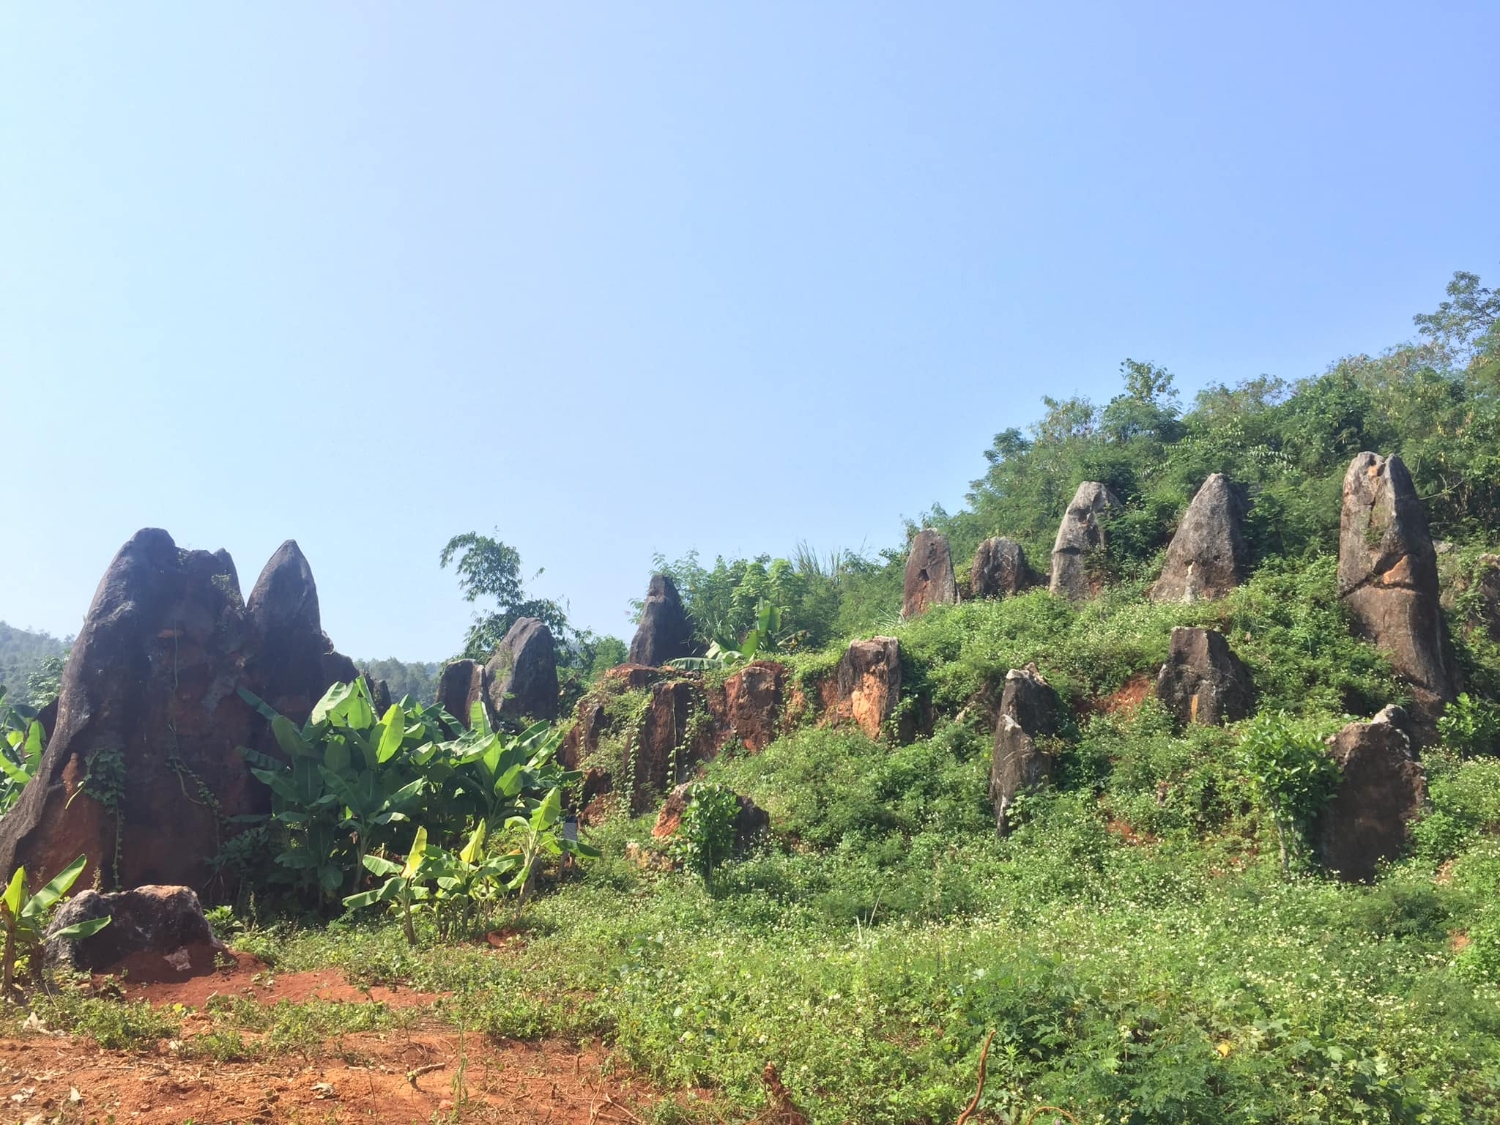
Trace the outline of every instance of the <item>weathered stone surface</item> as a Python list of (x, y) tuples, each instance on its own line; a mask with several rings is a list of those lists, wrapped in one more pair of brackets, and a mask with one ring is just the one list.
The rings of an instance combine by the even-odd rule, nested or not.
[(597, 750), (600, 737), (606, 725), (607, 716), (603, 703), (596, 697), (586, 696), (577, 703), (574, 724), (565, 736), (558, 752), (558, 761), (568, 770), (578, 769), (580, 764)]
[(1429, 715), (1456, 696), (1458, 678), (1441, 609), (1436, 560), (1424, 510), (1407, 471), (1399, 456), (1383, 457), (1364, 451), (1353, 459), (1344, 479), (1341, 519), (1338, 588), (1358, 631), (1390, 655), (1394, 670), (1412, 684), (1419, 709)]
[(1396, 859), (1405, 848), (1411, 823), (1417, 818), (1426, 800), (1425, 772), (1413, 754), (1406, 714), (1396, 707), (1387, 707), (1370, 723), (1348, 723), (1331, 740), (1331, 753), (1343, 771), (1336, 794), (1314, 825), (1312, 835), (1323, 864), (1345, 881), (1366, 881), (1375, 877), (1378, 861)]
[(994, 537), (982, 541), (976, 552), (971, 569), (970, 586), (975, 598), (1001, 597), (1015, 595), (1038, 584), (1040, 580), (1029, 565), (1021, 544), (1006, 537)]
[(1024, 669), (1009, 671), (998, 716), (993, 746), (989, 789), (996, 816), (997, 831), (1004, 836), (1010, 829), (1009, 816), (1017, 796), (1041, 786), (1051, 776), (1054, 760), (1044, 741), (1056, 734), (1060, 703), (1054, 690), (1031, 664)]
[(900, 699), (901, 677), (899, 641), (891, 637), (876, 637), (871, 639), (852, 642), (837, 666), (834, 677), (824, 694), (825, 716), (831, 722), (852, 722), (872, 738), (878, 738), (886, 721), (892, 716)]
[(651, 580), (638, 628), (629, 650), (629, 663), (653, 667), (693, 654), (693, 631), (673, 581), (666, 575), (654, 575)]
[(538, 618), (521, 618), (511, 627), (485, 668), (490, 682), (488, 689), (492, 709), (496, 714), (552, 721), (558, 714), (558, 685), (555, 642), (549, 627)]
[[(311, 568), (296, 542), (289, 539), (278, 548), (262, 571), (246, 603), (246, 615), (257, 639), (246, 658), (246, 675), (264, 688), (263, 699), (295, 724), (303, 724), (334, 678), (330, 675), (347, 670), (330, 663), (334, 646), (322, 630), (319, 599)], [(268, 752), (273, 742), (268, 728), (255, 746)]]
[(121, 548), (100, 583), (63, 676), (52, 735), (34, 781), (0, 824), (0, 862), (7, 871), (23, 863), (34, 879), (47, 879), (82, 853), (90, 860), (88, 879), (101, 878), (102, 885), (173, 884), (217, 894), (230, 889), (214, 883), (210, 861), (240, 826), (233, 818), (269, 811), (269, 790), (252, 776), (237, 747), (248, 746), (277, 754), (266, 723), (237, 694), (244, 687), (300, 724), (333, 681), (354, 679), (353, 664), (336, 652), (321, 629), (317, 593), (310, 568), (294, 541), (283, 544), (264, 569), (247, 604), (242, 601), (235, 566), (226, 552), (180, 551), (166, 531), (145, 528)]
[(1083, 482), (1079, 486), (1062, 519), (1053, 547), (1050, 586), (1051, 593), (1075, 600), (1082, 600), (1098, 593), (1098, 582), (1089, 572), (1088, 559), (1106, 543), (1100, 517), (1121, 508), (1119, 501), (1106, 486), (1098, 482)]
[[(247, 745), (260, 720), (236, 692), (247, 683), (245, 646), (250, 635), (233, 562), (225, 552), (180, 551), (167, 532), (148, 528), (131, 537), (109, 566), (87, 614), (63, 676), (56, 729), (33, 779), (12, 811), (0, 820), (0, 870), (24, 865), (35, 880), (49, 879), (81, 853), (89, 858), (88, 880), (100, 875), (106, 886), (168, 883), (207, 888), (213, 875), (209, 865), (235, 816), (266, 812), (269, 791), (253, 778), (235, 747)], [(201, 798), (201, 790), (212, 794), (215, 808)]]
[(931, 605), (956, 603), (958, 599), (957, 585), (947, 537), (931, 528), (920, 530), (913, 540), (905, 569), (902, 617), (909, 620), (923, 614)]
[(682, 781), (696, 765), (710, 757), (716, 748), (714, 725), (701, 687), (695, 680), (683, 678), (657, 682), (651, 686), (651, 696), (638, 733), (629, 750), (633, 758), (634, 784), (630, 799), (633, 812), (642, 812), (660, 796)]
[(444, 667), (439, 675), (435, 701), (465, 728), (470, 728), (473, 704), (483, 702), (487, 709), (490, 680), (485, 668), (474, 660), (463, 659), (450, 662)]
[[(82, 972), (100, 972), (125, 967), (133, 980), (170, 980), (214, 972), (216, 955), (228, 955), (228, 949), (219, 941), (206, 920), (197, 895), (185, 886), (147, 885), (127, 891), (103, 894), (88, 889), (61, 905), (48, 929), (45, 953), (48, 964)], [(112, 921), (96, 934), (77, 941), (50, 936), (61, 928), (108, 916)]]
[(1223, 634), (1203, 628), (1175, 627), (1172, 631), (1169, 655), (1159, 672), (1156, 688), (1158, 698), (1179, 723), (1213, 725), (1240, 720), (1248, 716), (1253, 708), (1253, 691), (1249, 669), (1232, 653)]
[(1205, 480), (1186, 510), (1169, 547), (1162, 573), (1152, 590), (1151, 599), (1158, 602), (1187, 602), (1216, 599), (1224, 596), (1243, 581), (1248, 571), (1249, 553), (1243, 534), (1244, 505), (1239, 492), (1223, 474), (1214, 473)]
[[(739, 807), (734, 820), (734, 847), (737, 852), (745, 851), (770, 828), (770, 815), (745, 796), (736, 794)], [(687, 782), (673, 788), (659, 812), (652, 834), (656, 838), (666, 838), (677, 834), (695, 787), (700, 782)]]
[[(722, 728), (718, 743), (737, 738), (751, 752), (761, 751), (776, 738), (785, 692), (786, 667), (770, 661), (756, 661), (724, 680), (722, 701), (715, 716)], [(717, 701), (711, 697), (711, 706)]]

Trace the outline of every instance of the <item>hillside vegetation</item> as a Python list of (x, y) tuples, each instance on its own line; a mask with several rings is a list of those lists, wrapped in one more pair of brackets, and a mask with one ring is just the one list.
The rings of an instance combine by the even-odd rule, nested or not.
[[(954, 1123), (974, 1094), (982, 1047), (993, 1034), (977, 1121), (1500, 1123), (1500, 654), (1471, 595), (1480, 555), (1500, 547), (1500, 296), (1460, 273), (1438, 311), (1418, 318), (1419, 340), (1289, 385), (1269, 379), (1205, 390), (1184, 407), (1167, 371), (1127, 360), (1121, 393), (1105, 404), (1051, 400), (1030, 430), (999, 433), (961, 511), (926, 513), (963, 564), (985, 536), (1010, 535), (1044, 568), (1063, 509), (1081, 481), (1104, 481), (1122, 501), (1097, 566), (1102, 595), (1075, 604), (1045, 591), (936, 606), (912, 621), (899, 621), (904, 553), (668, 562), (703, 647), (753, 648), (787, 665), (791, 682), (813, 696), (852, 639), (886, 631), (901, 642), (902, 701), (878, 738), (807, 715), (755, 754), (732, 742), (707, 763), (674, 843), (654, 842), (655, 805), (636, 817), (617, 793), (591, 804), (579, 850), (512, 844), (502, 885), (470, 914), (445, 913), (441, 880), (424, 900), (410, 878), (428, 838), (457, 853), (473, 820), (434, 792), (394, 821), (370, 803), (356, 837), (390, 859), (356, 857), (347, 825), (329, 837), (331, 879), (294, 856), (303, 897), (246, 861), (237, 943), (285, 970), (338, 966), (354, 981), (453, 992), (442, 1018), (497, 1037), (588, 1037), (680, 1097), (656, 1107), (656, 1122), (747, 1121), (766, 1108), (761, 1074), (769, 1061), (813, 1123)], [(1324, 792), (1305, 786), (1294, 815), (1279, 816), (1263, 750), (1313, 772), (1327, 768), (1321, 740), (1347, 722), (1412, 698), (1384, 655), (1354, 635), (1336, 587), (1340, 481), (1361, 449), (1403, 456), (1443, 549), (1447, 617), (1466, 689), (1421, 753), (1430, 797), (1408, 852), (1367, 885), (1335, 881), (1301, 835)], [(482, 759), (476, 732), (432, 748), (421, 707), (380, 724), (351, 696), (337, 704), (363, 724), (358, 742), (400, 764), (444, 759), (445, 778), (482, 767), (514, 840), (541, 841), (560, 813), (552, 784), (579, 798), (580, 779), (550, 759), (563, 729), (494, 736), (494, 763)], [(1146, 595), (1188, 500), (1214, 471), (1248, 490), (1252, 576), (1221, 601), (1154, 605)], [(1019, 800), (1008, 836), (998, 835), (988, 784), (996, 702), (1008, 671), (1034, 663), (1065, 703), (1051, 783)], [(1257, 715), (1231, 726), (1178, 726), (1148, 692), (1177, 624), (1217, 628), (1254, 675)], [(729, 857), (716, 786), (748, 797), (770, 814), (770, 832), (749, 852)], [(638, 733), (650, 695), (605, 675), (584, 699), (619, 730)], [(386, 881), (329, 922), (331, 899), (361, 863)], [(628, 741), (603, 739), (596, 757), (639, 786)], [(62, 998), (47, 1018), (87, 1028), (103, 1002)], [(711, 688), (730, 670), (701, 660), (681, 676)], [(480, 880), (444, 851), (444, 877)], [(476, 938), (504, 921), (500, 953)], [(1293, 835), (1285, 863), (1277, 820)]]
[(0, 686), (6, 687), (6, 697), (12, 703), (32, 703), (34, 695), (43, 696), (34, 701), (39, 704), (47, 703), (56, 693), (56, 681), (61, 669), (61, 662), (68, 650), (68, 642), (59, 640), (44, 632), (33, 632), (17, 628), (0, 621)]

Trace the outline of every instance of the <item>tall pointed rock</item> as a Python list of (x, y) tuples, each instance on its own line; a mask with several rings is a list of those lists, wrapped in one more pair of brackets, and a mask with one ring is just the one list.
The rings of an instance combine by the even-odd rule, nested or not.
[(922, 530), (914, 537), (905, 568), (902, 617), (909, 620), (921, 615), (933, 604), (954, 604), (958, 600), (957, 585), (948, 540), (942, 533), (930, 528)]
[(1243, 503), (1236, 489), (1222, 473), (1214, 473), (1207, 478), (1190, 503), (1169, 546), (1162, 573), (1151, 592), (1151, 600), (1159, 602), (1185, 602), (1220, 599), (1245, 579), (1249, 563), (1249, 552), (1243, 534)]
[(1053, 549), (1050, 589), (1053, 594), (1063, 596), (1075, 601), (1090, 597), (1098, 592), (1096, 581), (1089, 571), (1088, 560), (1106, 544), (1101, 517), (1122, 507), (1114, 495), (1103, 483), (1087, 481), (1080, 484), (1061, 521)]

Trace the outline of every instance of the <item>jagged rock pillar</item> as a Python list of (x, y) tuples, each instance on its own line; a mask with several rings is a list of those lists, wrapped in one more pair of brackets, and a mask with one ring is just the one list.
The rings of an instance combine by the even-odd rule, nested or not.
[(902, 618), (909, 620), (921, 615), (932, 605), (957, 603), (958, 597), (956, 579), (947, 537), (928, 527), (920, 531), (913, 540), (905, 569), (903, 597)]
[(1089, 572), (1088, 559), (1105, 546), (1105, 536), (1100, 517), (1121, 508), (1119, 501), (1104, 484), (1097, 482), (1083, 482), (1078, 488), (1061, 521), (1053, 549), (1050, 589), (1053, 594), (1063, 596), (1075, 601), (1089, 598), (1098, 592), (1097, 582)]
[(1023, 548), (1017, 541), (1003, 537), (985, 539), (977, 549), (971, 569), (970, 585), (974, 598), (989, 598), (1015, 595), (1037, 584), (1039, 580), (1029, 565)]
[(1162, 573), (1151, 592), (1151, 600), (1184, 602), (1222, 597), (1243, 581), (1248, 569), (1249, 553), (1243, 534), (1243, 503), (1236, 489), (1224, 474), (1214, 473), (1205, 480), (1186, 510), (1169, 547)]
[(1059, 701), (1054, 690), (1033, 666), (1008, 672), (997, 721), (992, 754), (989, 791), (994, 806), (998, 834), (1005, 835), (1011, 830), (1010, 814), (1017, 797), (1040, 786), (1051, 776), (1054, 760), (1044, 741), (1058, 732)]

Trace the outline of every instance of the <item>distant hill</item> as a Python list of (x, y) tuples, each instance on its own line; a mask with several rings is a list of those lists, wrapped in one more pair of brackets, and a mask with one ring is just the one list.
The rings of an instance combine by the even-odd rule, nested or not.
[(408, 694), (418, 701), (428, 703), (435, 698), (437, 678), (441, 665), (433, 662), (408, 663), (392, 658), (381, 660), (357, 660), (356, 665), (374, 679), (386, 681), (393, 699), (398, 700)]
[(59, 658), (66, 655), (70, 642), (58, 639), (44, 632), (33, 632), (17, 628), (0, 621), (0, 681), (7, 689), (7, 698), (12, 702), (29, 702), (28, 679), (48, 658)]

